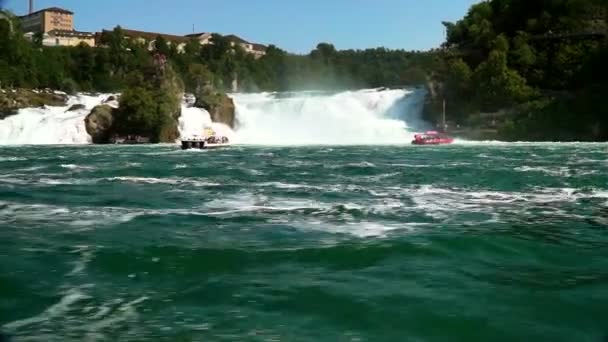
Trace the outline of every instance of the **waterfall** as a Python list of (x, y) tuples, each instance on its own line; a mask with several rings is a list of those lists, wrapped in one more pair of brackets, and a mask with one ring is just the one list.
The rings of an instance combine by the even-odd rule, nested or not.
[(389, 144), (410, 143), (412, 136), (412, 130), (422, 128), (423, 123), (420, 117), (425, 91), (398, 89), (391, 90), (381, 89), (367, 89), (369, 90), (350, 91), (330, 94), (318, 92), (231, 94), (236, 103), (236, 138), (238, 143), (272, 145), (345, 144)]
[[(344, 145), (391, 144), (410, 143), (413, 130), (419, 130), (425, 127), (420, 117), (425, 94), (425, 90), (385, 89), (369, 89), (336, 93), (316, 92), (230, 94), (235, 103), (237, 127), (233, 130), (222, 124), (212, 123), (208, 112), (202, 109), (194, 108), (184, 101), (179, 122), (179, 129), (182, 136), (201, 134), (205, 126), (212, 126), (218, 134), (227, 136), (232, 142), (239, 144), (272, 145), (296, 145), (325, 144)], [(0, 121), (0, 145), (35, 144), (86, 144), (92, 141), (85, 128), (84, 119), (93, 107), (102, 103), (110, 94), (96, 96), (79, 95), (70, 97), (66, 107), (22, 108), (17, 114)], [(74, 111), (66, 111), (72, 104), (83, 104), (86, 108)]]

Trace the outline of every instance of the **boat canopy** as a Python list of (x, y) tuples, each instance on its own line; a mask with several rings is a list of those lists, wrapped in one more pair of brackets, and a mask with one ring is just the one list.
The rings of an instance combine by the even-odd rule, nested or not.
[(204, 134), (202, 135), (209, 137), (209, 136), (213, 136), (216, 135), (215, 131), (210, 127), (205, 127), (204, 130)]

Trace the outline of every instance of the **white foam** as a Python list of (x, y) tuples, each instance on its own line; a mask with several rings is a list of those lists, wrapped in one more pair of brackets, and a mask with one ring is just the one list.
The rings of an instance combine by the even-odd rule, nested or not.
[(556, 212), (560, 210), (555, 204), (566, 203), (574, 203), (582, 199), (604, 198), (605, 192), (597, 189), (587, 192), (579, 192), (571, 188), (539, 188), (529, 192), (509, 192), (472, 190), (455, 188), (449, 189), (436, 187), (432, 185), (426, 185), (421, 187), (400, 189), (395, 187), (395, 191), (400, 191), (411, 199), (415, 205), (414, 209), (434, 217), (444, 219), (456, 212), (472, 212), (493, 214), (500, 210), (520, 213), (528, 210), (533, 206), (551, 206), (547, 209)]
[(74, 304), (82, 300), (90, 298), (91, 297), (85, 294), (78, 288), (71, 288), (65, 293), (58, 303), (53, 304), (40, 314), (32, 317), (8, 323), (3, 326), (4, 329), (11, 332), (24, 327), (45, 322), (62, 315), (69, 311)]
[(87, 265), (92, 259), (94, 254), (94, 250), (89, 246), (77, 246), (73, 253), (78, 253), (80, 257), (74, 262), (74, 267), (71, 272), (68, 273), (68, 276), (72, 276), (80, 274), (85, 270)]
[(321, 232), (333, 234), (350, 235), (360, 238), (379, 238), (386, 237), (388, 233), (399, 230), (413, 231), (418, 227), (428, 224), (422, 223), (385, 224), (378, 222), (363, 221), (359, 222), (354, 222), (343, 224), (333, 224), (318, 220), (311, 220), (301, 222), (295, 222), (294, 225), (298, 230)]
[(190, 185), (198, 187), (220, 186), (221, 184), (213, 182), (209, 182), (202, 180), (191, 178), (164, 178), (142, 177), (131, 177), (126, 176), (122, 177), (115, 177), (102, 179), (109, 181), (116, 181), (128, 183), (155, 184), (159, 184), (178, 185), (183, 184)]
[(289, 190), (294, 189), (308, 189), (321, 190), (325, 190), (326, 188), (319, 186), (317, 186), (302, 184), (285, 183), (281, 182), (268, 182), (266, 183), (261, 183), (257, 184), (258, 186), (263, 187), (273, 187), (279, 189), (285, 189)]
[[(371, 202), (368, 198), (361, 202), (355, 197), (348, 201), (339, 202), (318, 200), (298, 199), (292, 197), (244, 191), (236, 194), (218, 196), (195, 207), (159, 209), (110, 207), (67, 206), (43, 204), (28, 204), (16, 202), (0, 202), (0, 217), (9, 225), (18, 222), (21, 229), (37, 229), (51, 225), (69, 230), (78, 229), (96, 229), (129, 222), (139, 217), (173, 215), (227, 217), (243, 214), (262, 215), (272, 222), (288, 223), (292, 226), (337, 233), (350, 233), (357, 236), (379, 236), (394, 229), (414, 229), (417, 224), (428, 224), (415, 217), (426, 216), (446, 221), (460, 213), (479, 213), (496, 223), (506, 215), (533, 213), (567, 218), (576, 218), (582, 216), (577, 211), (579, 201), (590, 199), (608, 200), (608, 190), (599, 188), (579, 190), (572, 188), (535, 188), (524, 191), (502, 191), (460, 188), (445, 188), (433, 185), (398, 187), (361, 188), (355, 185), (336, 185), (319, 188), (329, 192), (354, 192), (367, 191), (373, 196)], [(274, 187), (280, 189), (317, 188), (317, 186), (302, 184), (273, 182), (258, 185), (262, 187)], [(83, 271), (87, 261), (86, 249), (79, 251), (81, 257), (71, 273), (76, 274)], [(385, 216), (404, 218), (397, 222)]]
[(552, 168), (536, 166), (521, 166), (514, 169), (515, 171), (524, 172), (537, 172), (542, 173), (553, 176), (562, 177), (570, 175), (570, 169), (567, 167), (554, 167)]
[(61, 167), (67, 169), (73, 170), (76, 171), (88, 170), (92, 170), (96, 169), (94, 167), (86, 166), (71, 164), (62, 164)]
[(46, 168), (49, 166), (34, 166), (30, 167), (17, 169), (14, 171), (23, 172), (28, 172), (41, 170)]
[(273, 211), (292, 211), (302, 209), (313, 209), (330, 208), (331, 206), (317, 201), (294, 199), (278, 197), (269, 198), (268, 196), (260, 195), (256, 195), (249, 193), (240, 193), (242, 194), (215, 199), (205, 205), (205, 208), (214, 210), (207, 212), (212, 215), (222, 215), (240, 212)]
[(22, 161), (26, 161), (27, 159), (28, 158), (18, 157), (0, 157), (0, 162), (7, 162)]

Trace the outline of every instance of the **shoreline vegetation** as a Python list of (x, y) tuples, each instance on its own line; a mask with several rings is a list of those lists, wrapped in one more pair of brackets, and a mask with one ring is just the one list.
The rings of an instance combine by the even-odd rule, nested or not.
[(465, 17), (454, 23), (444, 22), (448, 38), (439, 53), (443, 62), (431, 77), (430, 87), (437, 96), (431, 98), (425, 109), (427, 118), (436, 119), (441, 115), (444, 98), (452, 125), (461, 124), (466, 135), (476, 138), (494, 137), (502, 140), (557, 141), (608, 141), (608, 118), (605, 107), (605, 100), (608, 95), (608, 3), (604, 0), (562, 0), (540, 1), (514, 0), (490, 0), (473, 5)]
[(332, 44), (322, 43), (306, 55), (293, 55), (270, 44), (264, 57), (255, 58), (219, 34), (212, 35), (212, 44), (202, 46), (195, 40), (190, 41), (181, 52), (162, 36), (157, 37), (151, 50), (147, 42), (128, 39), (120, 27), (104, 32), (98, 47), (44, 47), (39, 40), (28, 41), (24, 37), (17, 19), (8, 13), (9, 20), (0, 20), (0, 120), (15, 113), (19, 108), (64, 105), (67, 97), (52, 91), (35, 91), (31, 89), (57, 89), (69, 94), (80, 92), (121, 93), (117, 108), (106, 105), (96, 107), (84, 122), (95, 143), (108, 143), (115, 135), (135, 135), (147, 137), (151, 142), (170, 142), (179, 137), (177, 122), (184, 93), (195, 94), (195, 106), (209, 110), (213, 121), (234, 126), (234, 102), (225, 94), (237, 90), (243, 92), (317, 90), (334, 91), (367, 88), (424, 86), (428, 90), (423, 113), (424, 119), (434, 124), (441, 123), (445, 104), (448, 134), (469, 139), (517, 141), (608, 141), (608, 120), (603, 101), (608, 94), (608, 43), (607, 32), (608, 4), (601, 0), (558, 0), (534, 2), (523, 0), (490, 0), (473, 5), (465, 17), (454, 23), (444, 22), (448, 38), (441, 47), (425, 52), (382, 49), (336, 50)]

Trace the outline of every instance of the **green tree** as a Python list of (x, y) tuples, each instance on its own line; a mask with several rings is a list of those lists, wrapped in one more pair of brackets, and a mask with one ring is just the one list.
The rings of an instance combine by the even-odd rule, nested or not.
[(499, 34), (501, 35), (497, 36), (493, 43), (493, 48), (495, 51), (499, 51), (504, 53), (508, 53), (510, 48), (509, 40), (508, 39), (504, 34)]
[(492, 51), (487, 61), (483, 62), (475, 71), (472, 79), (477, 86), (476, 97), (480, 104), (483, 110), (495, 110), (514, 105), (522, 101), (529, 99), (533, 94), (532, 89), (526, 84), (526, 80), (515, 71), (508, 68), (507, 63), (507, 57), (504, 52), (496, 51)]
[(469, 66), (461, 59), (457, 59), (449, 62), (448, 67), (446, 81), (447, 96), (451, 99), (456, 100), (460, 100), (468, 98), (470, 95), (472, 72)]
[(139, 86), (125, 89), (120, 99), (120, 109), (116, 118), (116, 125), (119, 134), (137, 134), (145, 136), (150, 136), (153, 132), (158, 119), (157, 103), (153, 93), (149, 89)]
[(206, 85), (210, 85), (214, 84), (214, 75), (204, 64), (190, 64), (185, 79), (186, 90), (194, 93), (198, 92), (202, 87)]
[(168, 42), (163, 36), (159, 35), (155, 38), (154, 44), (155, 50), (156, 52), (165, 56), (170, 56), (171, 54), (171, 50)]
[(513, 40), (513, 48), (511, 51), (511, 60), (513, 65), (520, 70), (525, 74), (526, 74), (531, 67), (536, 63), (536, 54), (534, 50), (528, 43), (528, 38), (525, 32), (520, 31), (517, 35)]
[(71, 50), (72, 54), (73, 68), (70, 73), (74, 76), (74, 81), (81, 85), (81, 89), (89, 90), (93, 90), (93, 77), (95, 69), (95, 55), (93, 50), (89, 45), (82, 43)]

